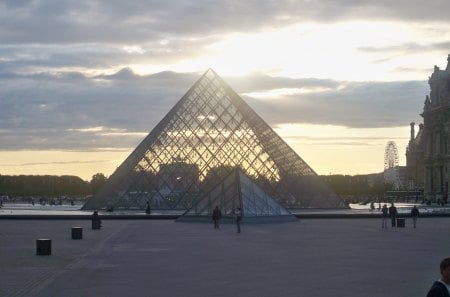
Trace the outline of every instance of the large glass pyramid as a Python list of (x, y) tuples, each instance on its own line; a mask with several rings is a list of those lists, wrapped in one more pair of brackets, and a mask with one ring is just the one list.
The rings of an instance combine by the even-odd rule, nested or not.
[(191, 209), (188, 210), (176, 220), (181, 221), (211, 221), (212, 211), (217, 205), (222, 212), (222, 222), (234, 222), (234, 212), (237, 207), (241, 208), (242, 222), (278, 222), (293, 221), (297, 220), (295, 216), (275, 201), (250, 178), (243, 173), (237, 166), (210, 191), (198, 200)]
[(238, 167), (271, 197), (286, 208), (335, 208), (346, 207), (342, 200), (326, 186), (315, 172), (212, 70), (210, 68), (186, 93), (110, 177), (101, 190), (84, 205), (83, 209), (100, 209), (108, 206), (121, 209), (143, 209), (148, 201), (153, 209), (190, 209), (198, 199), (208, 193), (217, 182), (224, 178), (231, 168)]

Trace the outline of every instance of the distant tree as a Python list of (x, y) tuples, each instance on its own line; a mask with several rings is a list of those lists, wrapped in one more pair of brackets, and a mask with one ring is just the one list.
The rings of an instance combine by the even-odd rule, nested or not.
[(23, 197), (38, 196), (53, 197), (70, 196), (87, 195), (91, 192), (89, 188), (89, 183), (76, 176), (71, 176), (31, 175), (24, 175), (10, 176), (0, 175), (0, 195), (7, 195), (13, 197)]
[(91, 187), (93, 195), (95, 195), (106, 182), (107, 180), (106, 176), (102, 173), (98, 173), (94, 174), (90, 182)]
[(367, 202), (365, 196), (366, 197), (371, 197), (368, 199), (374, 199), (374, 197), (383, 197), (385, 192), (392, 189), (392, 185), (388, 183), (385, 183), (383, 179), (378, 179), (373, 182), (369, 182), (369, 175), (357, 175), (353, 176), (347, 175), (324, 175), (322, 177), (325, 183), (329, 185), (332, 190), (337, 194), (342, 197), (351, 197), (350, 199), (353, 201), (358, 201), (361, 197), (361, 199), (365, 199), (360, 202)]

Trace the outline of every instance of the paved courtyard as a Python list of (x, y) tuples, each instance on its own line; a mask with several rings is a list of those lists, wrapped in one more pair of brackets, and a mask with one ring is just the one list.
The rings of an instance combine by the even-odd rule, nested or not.
[[(366, 219), (306, 219), (291, 223), (242, 225), (243, 233), (237, 235), (234, 225), (223, 225), (220, 230), (214, 230), (212, 224), (190, 223), (178, 223), (171, 220), (104, 220), (104, 229), (92, 231), (88, 220), (0, 220), (0, 296), (53, 296), (57, 297), (86, 296), (171, 296), (195, 297), (204, 296), (268, 296), (272, 297), (293, 296), (313, 296), (334, 297), (339, 296), (398, 297), (425, 296), (430, 285), (439, 276), (438, 267), (440, 259), (450, 254), (450, 218), (421, 218), (417, 229), (412, 229), (409, 219), (405, 228), (382, 230), (380, 220), (376, 218)], [(52, 239), (52, 256), (36, 256), (36, 241), (39, 237)], [(71, 229), (74, 225), (83, 227), (83, 240), (71, 240)]]

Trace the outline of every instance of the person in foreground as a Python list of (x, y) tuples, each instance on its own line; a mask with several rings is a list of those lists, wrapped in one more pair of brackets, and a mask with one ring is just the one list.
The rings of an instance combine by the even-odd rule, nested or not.
[(450, 287), (450, 257), (447, 257), (442, 260), (440, 264), (440, 271), (441, 275), (440, 279), (434, 282), (427, 295), (427, 297), (450, 297), (449, 291)]

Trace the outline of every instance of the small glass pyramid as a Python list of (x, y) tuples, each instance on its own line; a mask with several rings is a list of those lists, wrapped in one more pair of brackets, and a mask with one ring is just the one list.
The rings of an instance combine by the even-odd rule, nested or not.
[(212, 211), (217, 205), (222, 212), (222, 222), (234, 222), (234, 212), (237, 207), (241, 208), (242, 222), (263, 222), (286, 221), (295, 221), (296, 217), (275, 201), (254, 182), (237, 167), (236, 167), (211, 190), (198, 200), (193, 207), (178, 218), (178, 221), (211, 221)]

